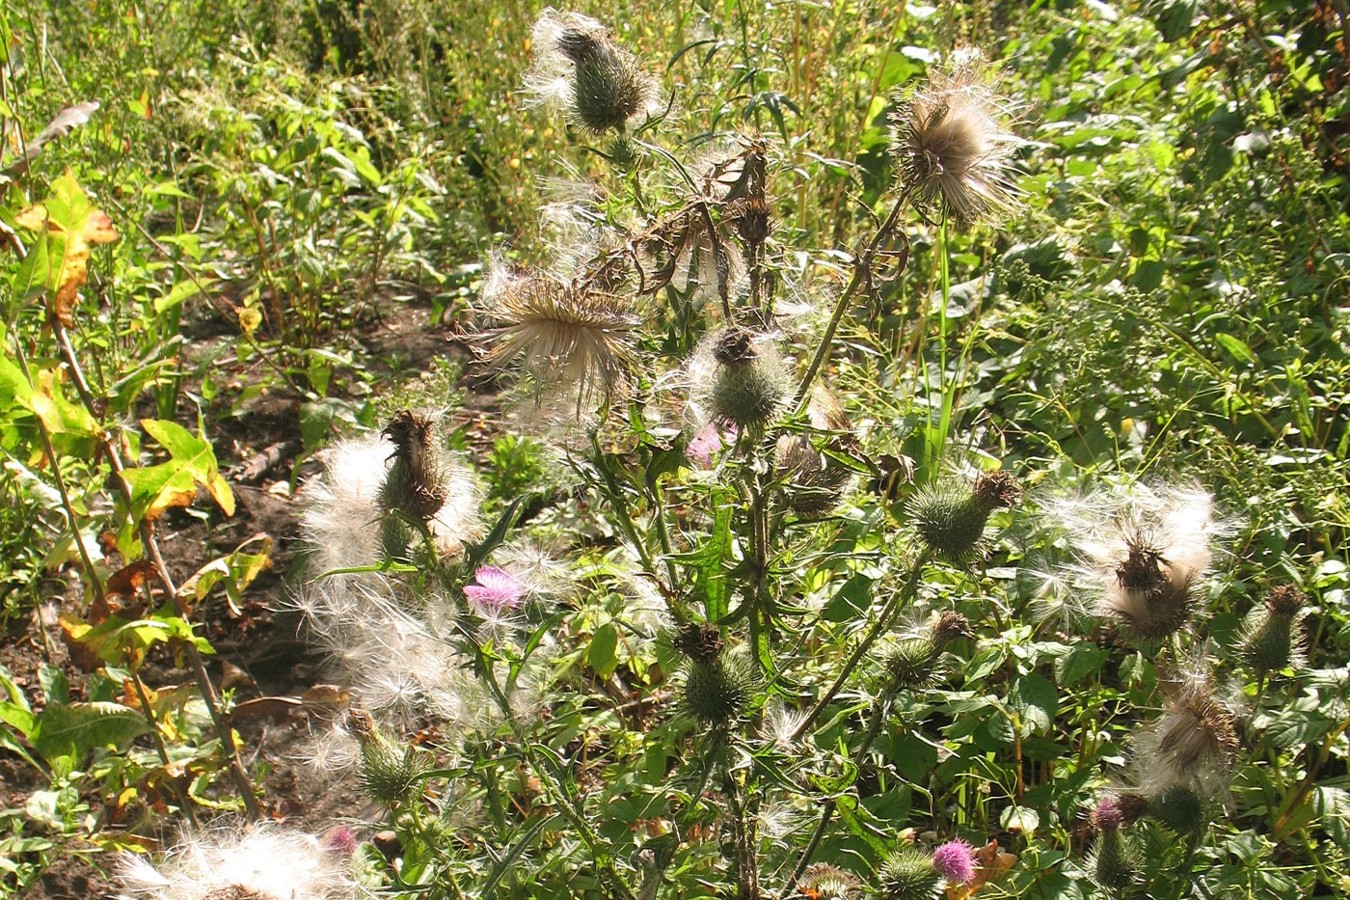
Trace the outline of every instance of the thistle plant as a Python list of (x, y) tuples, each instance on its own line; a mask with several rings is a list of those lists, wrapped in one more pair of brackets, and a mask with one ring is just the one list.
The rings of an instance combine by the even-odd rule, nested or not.
[[(1163, 677), (1131, 741), (1130, 784), (1095, 805), (1083, 873), (1109, 891), (1125, 891), (1150, 877), (1133, 832), (1162, 827), (1199, 846), (1198, 822), (1238, 759), (1240, 719), (1213, 689), (1208, 658), (1190, 668), (1218, 543), (1228, 528), (1201, 487), (1138, 484), (1054, 504), (987, 455), (969, 480), (948, 473), (945, 438), (954, 425), (953, 384), (943, 381), (913, 413), (925, 447), (918, 488), (885, 477), (902, 426), (876, 420), (829, 367), (842, 321), (857, 304), (878, 307), (910, 283), (911, 248), (919, 238), (946, 296), (954, 233), (1006, 225), (1018, 206), (1012, 110), (974, 54), (961, 52), (897, 94), (892, 152), (896, 172), (869, 235), (850, 251), (837, 250), (847, 281), (827, 287), (829, 315), (821, 329), (786, 314), (785, 294), (813, 276), (790, 268), (795, 235), (778, 213), (779, 141), (755, 132), (709, 142), (696, 156), (666, 138), (656, 79), (605, 25), (580, 15), (545, 10), (534, 30), (529, 96), (562, 107), (579, 140), (601, 142), (583, 185), (561, 192), (547, 212), (554, 244), (534, 267), (489, 258), (470, 340), (487, 370), (533, 399), (520, 415), (568, 419), (567, 436), (542, 432), (568, 487), (522, 516), (527, 496), (494, 497), (503, 514), (486, 528), (472, 512), (471, 477), (442, 444), (433, 419), (399, 411), (376, 438), (339, 444), (304, 522), (318, 565), (299, 602), (358, 710), (347, 713), (365, 790), (390, 810), (404, 861), (390, 879), (468, 895), (497, 888), (520, 859), (599, 896), (656, 898), (676, 877), (721, 886), (741, 900), (771, 896), (925, 898), (968, 895), (1001, 878), (1033, 879), (998, 842), (1039, 840), (1008, 826), (1039, 772), (1063, 696), (1045, 673), (1046, 642), (988, 582), (1022, 555), (991, 522), (1024, 536), (1023, 505), (1042, 506), (1074, 560), (1067, 572), (1093, 635), (1055, 635), (1121, 667), (1114, 633), (1149, 649)], [(1300, 609), (1281, 594), (1243, 632), (1241, 658), (1255, 672), (1281, 668)], [(932, 800), (943, 762), (970, 750), (1010, 776), (953, 816)], [(598, 708), (645, 733), (636, 743), (585, 724)], [(867, 803), (900, 787), (911, 804), (889, 821)], [(543, 564), (519, 548), (562, 538), (563, 558)], [(447, 823), (461, 803), (483, 823), (461, 837)], [(936, 363), (948, 378), (946, 314), (938, 320)], [(500, 862), (485, 876), (475, 862), (482, 840)], [(984, 710), (934, 727), (934, 710)], [(380, 531), (405, 526), (401, 548)], [(426, 750), (408, 736), (434, 731)]]

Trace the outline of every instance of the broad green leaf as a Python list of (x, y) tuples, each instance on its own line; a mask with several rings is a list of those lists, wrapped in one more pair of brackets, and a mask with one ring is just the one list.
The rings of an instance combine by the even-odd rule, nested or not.
[(92, 750), (101, 747), (121, 747), (148, 731), (148, 726), (140, 714), (120, 704), (108, 702), (77, 702), (69, 704), (49, 706), (38, 716), (32, 740), (35, 747), (43, 757), (50, 761), (64, 757), (76, 763)]
[(195, 496), (197, 484), (205, 487), (226, 515), (233, 515), (235, 504), (231, 489), (219, 472), (217, 461), (210, 445), (204, 438), (194, 436), (183, 427), (171, 421), (146, 419), (141, 421), (143, 429), (170, 453), (171, 461), (157, 465), (128, 470), (123, 474), (131, 488), (133, 511), (137, 518), (155, 519), (168, 508), (189, 505)]
[[(102, 211), (95, 208), (72, 172), (68, 171), (51, 184), (52, 193), (47, 199), (18, 213), (15, 217), (15, 223), (37, 234), (47, 245), (50, 261), (46, 268), (45, 286), (51, 295), (51, 312), (65, 327), (74, 327), (72, 313), (77, 300), (77, 292), (87, 279), (87, 262), (92, 245), (114, 242), (119, 236), (110, 218)], [(32, 278), (38, 274), (35, 269), (28, 277)]]
[(607, 622), (598, 628), (592, 638), (587, 653), (587, 663), (603, 677), (608, 677), (617, 665), (617, 651), (618, 637), (617, 630), (613, 624)]

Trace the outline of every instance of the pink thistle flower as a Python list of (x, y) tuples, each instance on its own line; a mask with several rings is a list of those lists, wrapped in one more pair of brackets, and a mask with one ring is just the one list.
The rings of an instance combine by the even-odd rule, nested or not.
[(940, 845), (934, 850), (932, 860), (933, 868), (949, 882), (963, 884), (973, 883), (975, 876), (975, 852), (973, 847), (964, 840), (953, 840)]
[(713, 454), (720, 451), (736, 438), (736, 429), (734, 425), (724, 429), (713, 422), (709, 422), (700, 429), (689, 442), (686, 449), (687, 457), (700, 468), (711, 468)]
[(480, 614), (490, 618), (498, 616), (504, 611), (518, 609), (526, 593), (526, 586), (507, 571), (495, 566), (481, 566), (474, 573), (475, 583), (464, 586), (464, 592), (474, 610)]

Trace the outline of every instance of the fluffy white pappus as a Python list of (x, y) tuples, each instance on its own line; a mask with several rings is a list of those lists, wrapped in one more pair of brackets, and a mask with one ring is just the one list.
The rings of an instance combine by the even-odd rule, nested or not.
[(791, 753), (797, 750), (801, 742), (801, 738), (797, 737), (797, 731), (806, 720), (807, 711), (789, 708), (775, 700), (770, 703), (762, 725), (761, 736), (772, 744), (777, 751), (784, 753)]
[(292, 758), (322, 782), (337, 781), (356, 770), (360, 762), (360, 745), (354, 736), (339, 723), (335, 722), (323, 730), (312, 733), (296, 751)]
[(1242, 702), (1237, 691), (1215, 683), (1203, 647), (1161, 682), (1164, 698), (1163, 715), (1136, 733), (1132, 743), (1132, 780), (1145, 795), (1154, 796), (1173, 786), (1189, 786), (1211, 800), (1224, 800), (1228, 778), (1239, 749), (1237, 728)]
[[(378, 498), (396, 448), (384, 435), (374, 434), (342, 441), (325, 451), (323, 476), (306, 483), (302, 494), (307, 506), (301, 518), (302, 533), (313, 554), (312, 571), (316, 574), (337, 569), (376, 565), (381, 559), (380, 523), (384, 514)], [(479, 516), (480, 488), (468, 467), (454, 460), (444, 463), (445, 501), (428, 525), (441, 555), (452, 558), (462, 554), (465, 543), (480, 539), (484, 530)]]
[(213, 900), (226, 897), (253, 900), (335, 900), (358, 897), (359, 886), (351, 877), (349, 860), (335, 849), (328, 849), (317, 837), (283, 825), (264, 823), (248, 829), (231, 827), (186, 834), (178, 845), (166, 853), (157, 865), (124, 852), (118, 874), (121, 898), (144, 900)]
[(564, 551), (529, 538), (516, 537), (499, 547), (493, 554), (494, 562), (508, 572), (524, 586), (528, 597), (533, 600), (552, 599), (565, 599), (574, 595), (579, 588), (576, 567), (564, 557)]
[(339, 568), (374, 565), (379, 557), (379, 522), (381, 518), (378, 497), (394, 446), (379, 434), (342, 441), (322, 452), (324, 471), (322, 476), (307, 483), (302, 494), (307, 506), (301, 518), (302, 531), (313, 552), (313, 564), (318, 573)]
[(1216, 516), (1212, 496), (1199, 486), (1137, 483), (1103, 488), (1092, 493), (1047, 504), (1046, 515), (1067, 534), (1081, 561), (1067, 571), (1069, 580), (1096, 598), (1094, 613), (1120, 621), (1146, 638), (1179, 626), (1189, 595), (1213, 564), (1216, 543), (1231, 532), (1231, 524)]

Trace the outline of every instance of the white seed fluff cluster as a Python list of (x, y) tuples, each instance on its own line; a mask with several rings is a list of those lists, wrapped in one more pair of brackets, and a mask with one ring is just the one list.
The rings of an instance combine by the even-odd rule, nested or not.
[(218, 898), (243, 898), (247, 900), (335, 900), (358, 897), (358, 884), (350, 877), (350, 862), (340, 850), (327, 848), (315, 836), (281, 825), (263, 824), (244, 830), (229, 828), (188, 835), (156, 864), (128, 853), (123, 854), (118, 877), (122, 897), (140, 900), (214, 900)]

